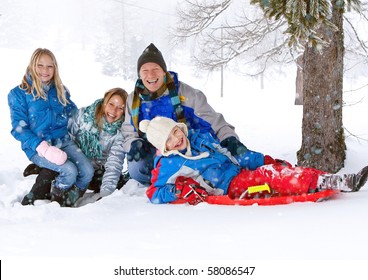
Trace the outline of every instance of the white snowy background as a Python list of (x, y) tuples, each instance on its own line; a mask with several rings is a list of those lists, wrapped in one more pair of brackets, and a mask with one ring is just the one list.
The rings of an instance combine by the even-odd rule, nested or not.
[[(102, 96), (107, 89), (119, 86), (131, 93), (135, 81), (108, 77), (101, 74), (101, 65), (94, 61), (92, 50), (76, 48), (72, 43), (59, 49), (46, 40), (41, 42), (32, 42), (22, 48), (0, 48), (0, 258), (2, 262), (2, 279), (118, 279), (228, 279), (312, 279), (330, 279), (334, 277), (354, 279), (367, 279), (368, 273), (365, 267), (368, 262), (368, 183), (357, 193), (338, 194), (334, 199), (318, 203), (297, 203), (275, 206), (225, 206), (201, 204), (196, 206), (182, 205), (152, 205), (145, 196), (145, 190), (132, 180), (121, 190), (95, 203), (90, 203), (78, 208), (61, 208), (56, 202), (38, 201), (35, 206), (21, 206), (20, 201), (33, 185), (36, 176), (22, 177), (23, 170), (29, 163), (18, 142), (11, 136), (10, 116), (7, 101), (8, 91), (20, 83), (32, 53), (36, 47), (49, 47), (55, 54), (58, 60), (62, 80), (71, 92), (73, 101), (80, 107), (88, 105)], [(175, 61), (167, 61), (170, 70), (177, 71), (181, 80), (203, 91), (214, 108), (223, 114), (228, 122), (234, 125), (242, 141), (251, 149), (296, 163), (296, 153), (301, 144), (302, 106), (294, 106), (296, 67), (283, 68), (268, 74), (262, 88), (260, 80), (247, 78), (234, 72), (225, 71), (224, 86), (224, 97), (220, 98), (220, 72), (198, 74), (184, 59)], [(344, 87), (344, 107), (343, 112), (347, 149), (346, 165), (339, 173), (356, 172), (368, 164), (368, 118), (367, 81), (366, 72), (359, 75), (346, 76)], [(198, 268), (204, 271), (198, 276), (155, 277), (127, 276), (114, 276), (114, 269), (134, 267), (147, 268), (155, 266), (165, 268), (170, 265), (176, 268)], [(253, 276), (206, 276), (207, 268), (211, 266), (257, 266)]]

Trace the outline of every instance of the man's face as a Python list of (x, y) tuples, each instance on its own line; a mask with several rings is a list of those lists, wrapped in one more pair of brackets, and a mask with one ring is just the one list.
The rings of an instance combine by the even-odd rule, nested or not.
[(164, 82), (164, 78), (166, 74), (162, 68), (157, 64), (155, 63), (149, 62), (142, 65), (139, 72), (140, 77), (145, 87), (151, 92), (155, 92), (162, 86)]

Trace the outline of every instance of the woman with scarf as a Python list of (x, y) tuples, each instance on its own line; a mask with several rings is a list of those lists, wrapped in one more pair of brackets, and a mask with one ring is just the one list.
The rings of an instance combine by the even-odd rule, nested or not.
[(58, 174), (52, 183), (51, 192), (51, 200), (56, 201), (63, 206), (71, 206), (74, 202), (74, 197), (86, 190), (93, 176), (94, 169), (91, 163), (69, 136), (67, 126), (70, 115), (77, 109), (76, 105), (71, 101), (69, 92), (60, 79), (58, 65), (54, 55), (49, 49), (37, 48), (32, 55), (21, 84), (10, 91), (8, 95), (8, 102), (10, 110), (12, 128), (11, 132), (15, 139), (21, 142), (21, 147), (30, 161), (41, 167), (57, 172)]
[[(123, 140), (121, 130), (122, 123), (124, 119), (125, 107), (127, 92), (120, 88), (114, 88), (107, 91), (102, 99), (98, 99), (89, 106), (81, 108), (70, 118), (68, 126), (69, 133), (71, 137), (82, 151), (89, 159), (95, 170), (93, 178), (89, 185), (89, 189), (91, 189), (98, 193), (98, 197), (103, 197), (109, 195), (116, 189), (120, 189), (127, 181), (127, 175), (122, 175), (123, 166), (125, 154), (122, 148), (122, 144)], [(31, 165), (25, 169), (25, 176), (40, 172), (30, 193), (25, 196), (22, 202), (23, 205), (32, 204), (35, 199), (43, 199), (50, 188), (50, 183), (55, 175), (48, 172), (37, 170), (37, 166)]]
[(121, 127), (124, 120), (126, 100), (128, 95), (124, 89), (120, 88), (112, 88), (105, 93), (103, 99), (99, 99), (89, 106), (80, 109), (71, 119), (68, 126), (69, 132), (72, 137), (84, 153), (91, 161), (95, 169), (95, 175), (89, 187), (99, 194), (102, 197), (109, 195), (116, 189), (120, 189), (125, 183), (127, 178), (122, 173), (125, 156), (123, 149), (123, 141)]

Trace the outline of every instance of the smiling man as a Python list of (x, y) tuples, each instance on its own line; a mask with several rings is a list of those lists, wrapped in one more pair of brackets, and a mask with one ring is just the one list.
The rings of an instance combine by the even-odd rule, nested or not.
[(178, 80), (177, 74), (173, 72), (168, 72), (165, 61), (161, 53), (152, 42), (142, 53), (137, 62), (137, 70), (139, 77), (136, 83), (134, 91), (128, 96), (125, 120), (122, 130), (125, 139), (124, 144), (124, 150), (128, 152), (127, 156), (128, 160), (128, 166), (131, 177), (143, 184), (150, 185), (151, 171), (153, 167), (153, 161), (156, 151), (154, 147), (146, 140), (145, 134), (138, 130), (138, 123), (143, 120), (151, 120), (157, 116), (164, 116), (178, 122), (185, 123), (189, 129), (198, 129), (202, 132), (208, 132), (221, 142), (221, 145), (229, 150), (232, 155), (237, 159), (242, 167), (250, 169), (254, 169), (264, 164), (264, 158), (263, 154), (248, 150), (239, 140), (233, 126), (226, 122), (222, 114), (215, 111), (208, 103), (205, 95), (200, 91)]

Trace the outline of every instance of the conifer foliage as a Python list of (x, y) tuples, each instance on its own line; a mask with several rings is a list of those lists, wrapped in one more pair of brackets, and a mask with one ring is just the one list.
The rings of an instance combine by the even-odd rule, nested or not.
[[(318, 28), (323, 25), (329, 28), (333, 31), (337, 31), (338, 27), (331, 22), (332, 14), (332, 1), (328, 0), (258, 0), (251, 0), (251, 4), (258, 4), (262, 9), (267, 17), (278, 19), (283, 18), (287, 21), (288, 25), (286, 32), (290, 35), (289, 46), (296, 46), (300, 44), (304, 46), (306, 42), (315, 47), (327, 44), (327, 42), (318, 35)], [(334, 2), (335, 8), (339, 9), (343, 12), (346, 5), (349, 9), (352, 7), (357, 10), (360, 10), (360, 0), (339, 0)]]

